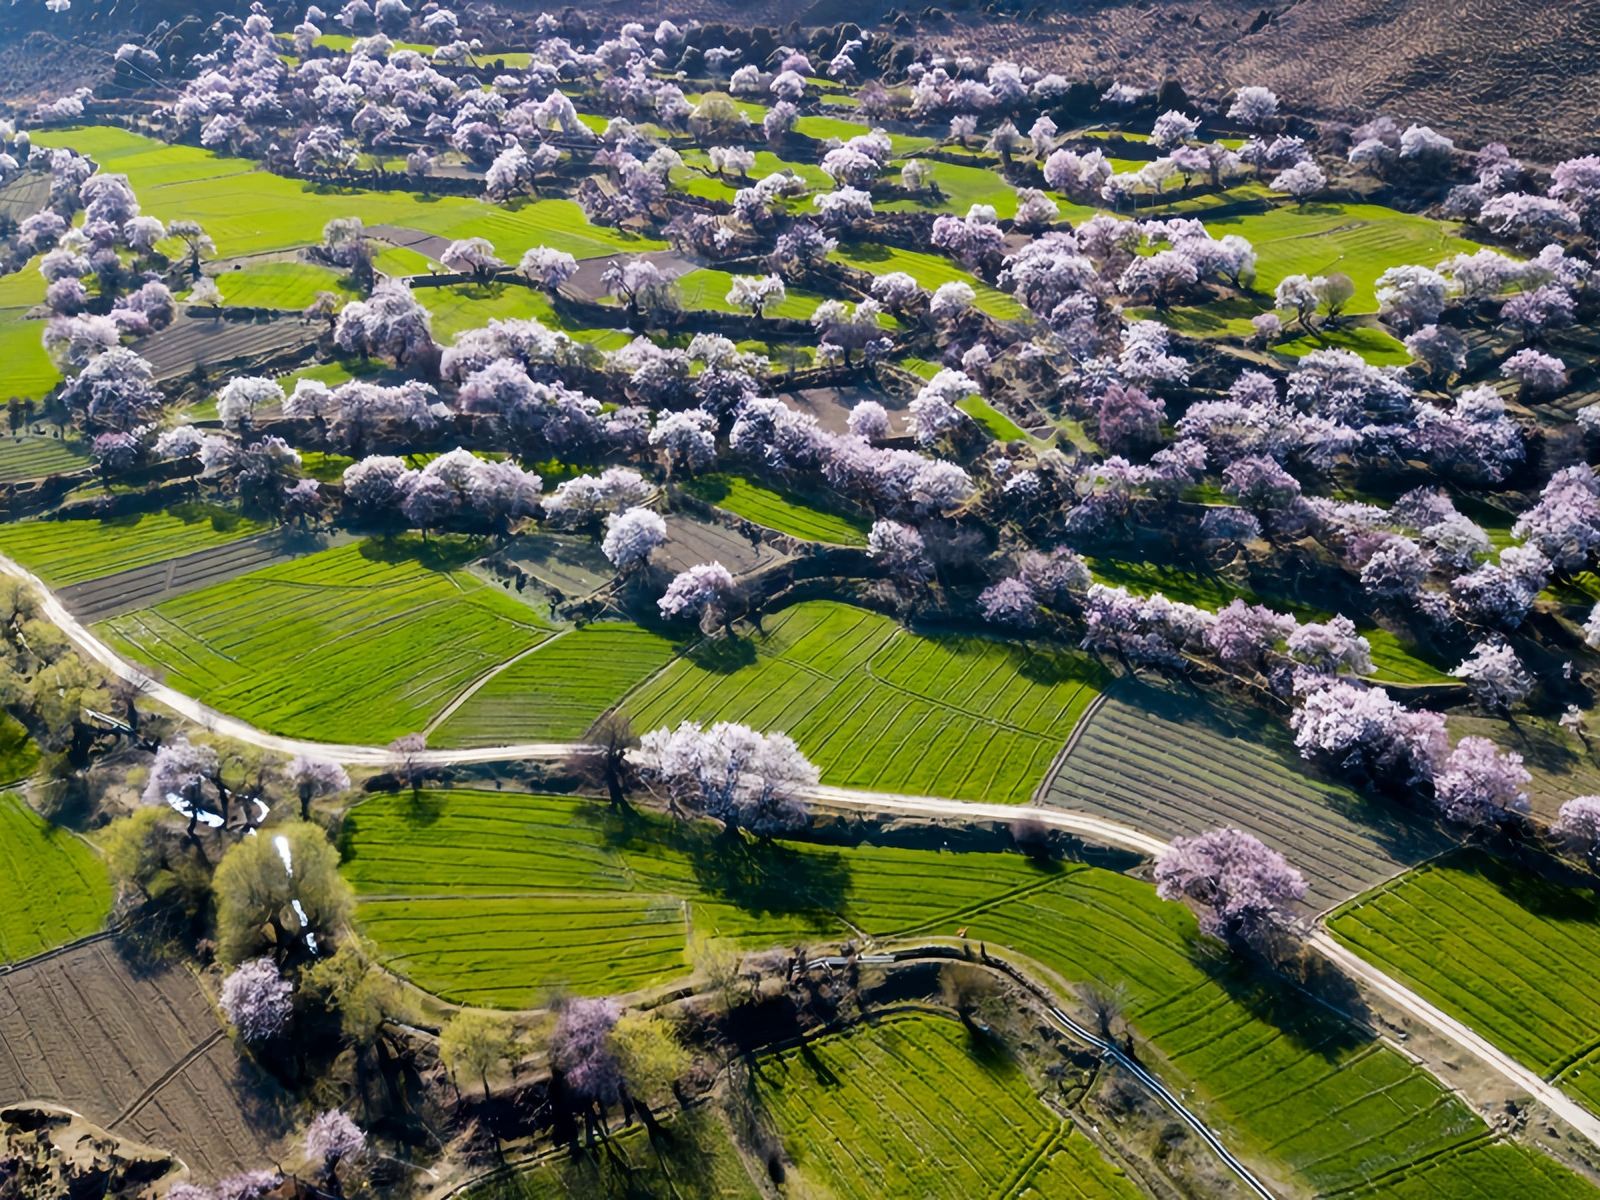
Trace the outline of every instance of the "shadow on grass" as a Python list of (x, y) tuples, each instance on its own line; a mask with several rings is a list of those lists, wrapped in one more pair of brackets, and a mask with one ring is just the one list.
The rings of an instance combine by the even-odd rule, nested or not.
[(594, 807), (579, 811), (575, 820), (592, 825), (609, 848), (623, 851), (662, 848), (683, 858), (704, 898), (723, 901), (748, 914), (795, 914), (834, 913), (844, 907), (850, 888), (851, 871), (845, 857), (834, 850), (758, 839), (742, 834), (730, 835), (708, 821), (684, 822), (637, 810)]
[(1191, 958), (1234, 1002), (1275, 1031), (1299, 1051), (1333, 1062), (1377, 1039), (1366, 1025), (1372, 1016), (1356, 984), (1320, 957), (1306, 952), (1290, 957), (1290, 947), (1268, 960), (1236, 956), (1211, 939), (1197, 937), (1191, 948)]
[(391, 565), (412, 562), (429, 570), (450, 571), (464, 567), (483, 554), (486, 548), (485, 539), (463, 535), (438, 535), (427, 539), (415, 534), (383, 534), (364, 540), (359, 551), (362, 557)]

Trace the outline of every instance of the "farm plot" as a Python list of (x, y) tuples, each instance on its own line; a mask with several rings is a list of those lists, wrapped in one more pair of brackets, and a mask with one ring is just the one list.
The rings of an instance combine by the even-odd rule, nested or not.
[(502, 258), (514, 260), (530, 246), (543, 244), (587, 258), (623, 249), (660, 249), (661, 243), (589, 224), (576, 202), (564, 199), (529, 199), (502, 206), (458, 196), (425, 197), (402, 191), (374, 191), (309, 183), (260, 170), (254, 162), (185, 146), (171, 145), (111, 126), (39, 130), (36, 145), (71, 147), (94, 159), (103, 170), (127, 174), (145, 212), (167, 221), (178, 218), (198, 219), (215, 241), (220, 256), (235, 257), (314, 244), (327, 220), (359, 213), (369, 225), (398, 225), (451, 239), (474, 236), (488, 237)]
[(754, 1186), (723, 1119), (704, 1108), (679, 1112), (666, 1122), (662, 1136), (650, 1137), (640, 1123), (611, 1134), (600, 1148), (573, 1156), (563, 1152), (528, 1170), (470, 1189), (464, 1200), (621, 1200), (626, 1197), (694, 1197), (706, 1200), (760, 1200), (762, 1193)]
[(16, 962), (94, 932), (104, 925), (112, 900), (110, 880), (97, 854), (73, 834), (40, 818), (17, 793), (0, 793), (0, 874), (8, 901), (0, 918), (0, 962)]
[(615, 569), (592, 539), (537, 532), (521, 534), (512, 540), (502, 554), (506, 561), (524, 570), (555, 600), (590, 596), (615, 578)]
[(1600, 970), (1600, 896), (1583, 886), (1564, 886), (1479, 852), (1465, 852), (1423, 867), (1338, 911), (1328, 922), (1329, 930), (1380, 968), (1404, 980), (1432, 1002), (1464, 1021), (1534, 1071), (1561, 1080), (1600, 1112), (1600, 1074), (1581, 1060), (1600, 1047), (1600, 1001), (1592, 982)]
[(419, 729), (478, 676), (544, 640), (550, 632), (526, 606), (462, 569), (476, 544), (401, 538), (338, 547), (256, 571), (101, 623), (95, 628), (124, 654), (164, 671), (169, 684), (223, 711), (279, 733), (322, 740), (379, 743)]
[[(1251, 978), (1186, 949), (1195, 933), (1188, 911), (1159, 902), (1147, 886), (1101, 872), (1003, 901), (963, 919), (968, 937), (1023, 953), (1068, 979), (1123, 987), (1128, 998), (1127, 1017), (1143, 1048), (1164, 1060), (1164, 1078), (1184, 1081), (1217, 1131), (1235, 1151), (1287, 1169), (1320, 1195), (1353, 1188), (1482, 1139), (1487, 1131), (1477, 1116), (1421, 1068), (1283, 985)], [(1544, 1171), (1561, 1169), (1526, 1158), (1510, 1167), (1536, 1195)]]
[(1295, 274), (1317, 275), (1340, 271), (1351, 279), (1357, 290), (1347, 310), (1353, 314), (1377, 312), (1374, 284), (1385, 269), (1404, 264), (1431, 266), (1459, 252), (1473, 253), (1478, 246), (1456, 235), (1453, 225), (1373, 204), (1313, 203), (1300, 206), (1284, 205), (1265, 212), (1213, 218), (1205, 223), (1215, 238), (1233, 232), (1248, 239), (1258, 252), (1256, 290), (1269, 295), (1285, 277)]
[(84, 470), (91, 465), (88, 450), (84, 442), (42, 434), (16, 433), (0, 439), (0, 484), (7, 484)]
[(345, 298), (352, 294), (341, 283), (341, 274), (329, 268), (310, 263), (287, 261), (267, 261), (238, 264), (232, 269), (218, 272), (216, 281), (228, 306), (300, 311), (313, 303), (319, 292), (330, 292)]
[(0, 526), (0, 551), (28, 568), (52, 587), (81, 583), (135, 567), (162, 562), (198, 550), (239, 540), (265, 531), (268, 526), (212, 504), (192, 502), (172, 506), (164, 510), (105, 519), (37, 520)]
[(1392, 808), (1314, 773), (1301, 762), (1287, 733), (1260, 713), (1146, 685), (1120, 681), (1085, 724), (1042, 798), (1046, 804), (1104, 816), (1167, 838), (1228, 825), (1251, 832), (1285, 855), (1308, 880), (1307, 905), (1318, 911), (1333, 907), (1450, 845), (1445, 837), (1395, 813)]
[(868, 522), (819, 507), (795, 495), (768, 487), (738, 475), (714, 474), (696, 478), (686, 485), (686, 490), (698, 498), (760, 525), (803, 540), (838, 545), (865, 546)]
[(0, 360), (6, 364), (4, 383), (0, 387), (0, 396), (30, 399), (43, 399), (61, 380), (61, 374), (44, 349), (42, 341), (44, 322), (28, 319), (23, 309), (0, 309)]
[(570, 320), (558, 311), (545, 293), (522, 285), (498, 282), (487, 284), (467, 284), (416, 288), (417, 299), (432, 312), (434, 338), (446, 346), (462, 331), (485, 327), (491, 320), (536, 319), (549, 328), (607, 351), (618, 349), (633, 339), (627, 330), (601, 326), (585, 326)]
[(936, 254), (914, 251), (873, 243), (852, 242), (843, 244), (833, 252), (833, 257), (847, 265), (879, 275), (899, 271), (911, 275), (921, 287), (932, 291), (946, 282), (961, 281), (973, 287), (976, 296), (975, 307), (998, 319), (1013, 320), (1024, 316), (1023, 306), (1011, 296), (983, 282), (951, 261)]
[[(1487, 1127), (1418, 1066), (1283, 985), (1239, 975), (1225, 962), (1196, 953), (1196, 922), (1184, 906), (1161, 902), (1148, 883), (1072, 862), (1042, 869), (1016, 854), (943, 852), (872, 845), (832, 847), (801, 843), (730, 843), (714, 831), (583, 801), (508, 793), (427, 793), (369, 799), (345, 823), (345, 870), (357, 890), (359, 921), (384, 961), (448, 1000), (511, 1007), (543, 1003), (560, 988), (591, 994), (622, 993), (686, 975), (685, 939), (702, 934), (757, 948), (868, 935), (875, 939), (963, 936), (1038, 963), (1071, 983), (1120, 987), (1142, 1057), (1157, 1060), (1168, 1082), (1187, 1089), (1233, 1147), (1320, 1192), (1356, 1187), (1482, 1141)], [(1498, 1164), (1537, 1195), (1555, 1194), (1542, 1178), (1560, 1168), (1520, 1154)]]
[(666, 515), (668, 538), (652, 559), (655, 564), (676, 573), (698, 563), (720, 562), (736, 576), (746, 575), (779, 562), (783, 557), (778, 551), (760, 541), (754, 541), (728, 526), (701, 520), (679, 513)]
[[(328, 547), (334, 539), (321, 535), (283, 530), (263, 533), (61, 588), (57, 596), (81, 620), (92, 622), (151, 605), (167, 599)], [(336, 541), (347, 542), (349, 535), (338, 535)]]
[(260, 316), (248, 319), (225, 319), (220, 314), (197, 316), (181, 309), (170, 325), (135, 342), (133, 348), (149, 361), (157, 381), (168, 381), (188, 375), (197, 365), (212, 369), (227, 364), (243, 365), (295, 351), (316, 341), (324, 326), (304, 321), (297, 315)]
[(794, 1163), (800, 1191), (849, 1200), (874, 1200), (886, 1196), (946, 1197), (1011, 1196), (1037, 1191), (1050, 1195), (1134, 1200), (1144, 1194), (1082, 1133), (1042, 1103), (1020, 1068), (998, 1047), (978, 1045), (968, 1028), (952, 1019), (925, 1013), (891, 1017), (761, 1057), (754, 1070), (757, 1094), (772, 1117)]
[(1459, 1200), (1497, 1200), (1513, 1196), (1530, 1200), (1593, 1200), (1595, 1187), (1578, 1175), (1524, 1146), (1502, 1141), (1479, 1141), (1384, 1178), (1381, 1182), (1347, 1194), (1353, 1197), (1381, 1197), (1385, 1200), (1435, 1200), (1441, 1196)]
[(652, 728), (685, 719), (742, 721), (759, 729), (787, 731), (820, 767), (824, 781), (834, 785), (992, 801), (1023, 803), (1042, 777), (1050, 761), (1105, 681), (1104, 670), (1086, 656), (974, 636), (914, 634), (887, 617), (840, 603), (819, 601), (800, 603), (765, 620), (763, 632), (730, 642), (709, 643), (689, 652), (641, 688), (623, 705), (638, 729)]
[(678, 649), (672, 640), (632, 624), (593, 624), (556, 636), (493, 675), (429, 735), (431, 744), (448, 747), (501, 745), (536, 740), (580, 741), (597, 718), (635, 687), (668, 664)]
[(178, 1153), (200, 1178), (212, 1178), (272, 1161), (272, 1144), (288, 1127), (272, 1084), (245, 1065), (218, 1025), (216, 1011), (186, 967), (129, 966), (109, 939), (98, 939), (58, 955), (36, 960), (0, 978), (0, 1098), (27, 1098), (70, 1107), (111, 1132)]

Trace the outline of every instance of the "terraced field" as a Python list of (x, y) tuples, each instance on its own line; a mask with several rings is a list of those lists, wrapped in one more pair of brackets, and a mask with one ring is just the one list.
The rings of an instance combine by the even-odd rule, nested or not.
[(1172, 689), (1119, 681), (1082, 727), (1075, 744), (1043, 796), (1044, 804), (1101, 815), (1169, 839), (1226, 825), (1247, 830), (1283, 853), (1308, 880), (1308, 907), (1321, 911), (1355, 896), (1452, 844), (1443, 834), (1421, 827), (1416, 818), (1324, 777), (1304, 765), (1285, 730), (1260, 711), (1216, 703)]
[(757, 1093), (771, 1115), (792, 1159), (800, 1191), (847, 1200), (869, 1200), (897, 1196), (967, 1200), (971, 1197), (1037, 1195), (1136, 1200), (1144, 1193), (1104, 1157), (1089, 1137), (1044, 1105), (1018, 1066), (996, 1048), (976, 1046), (972, 1032), (952, 1018), (905, 1013), (762, 1057), (756, 1070)]
[(1456, 235), (1454, 225), (1376, 205), (1323, 202), (1275, 207), (1263, 212), (1207, 219), (1207, 227), (1216, 238), (1235, 232), (1250, 241), (1258, 253), (1255, 289), (1270, 296), (1282, 279), (1293, 274), (1317, 275), (1340, 271), (1350, 277), (1357, 290), (1347, 309), (1352, 314), (1377, 312), (1374, 283), (1387, 267), (1413, 263), (1430, 267), (1458, 252), (1472, 253), (1478, 246)]
[(82, 470), (91, 465), (87, 448), (82, 442), (45, 435), (25, 433), (7, 436), (0, 440), (0, 484), (12, 483)]
[(835, 602), (816, 601), (797, 604), (763, 620), (763, 631), (731, 641), (704, 644), (678, 660), (637, 691), (623, 706), (639, 730), (684, 721), (736, 720), (760, 729), (788, 731), (819, 767), (825, 783), (887, 791), (1020, 803), (1028, 796), (1106, 678), (1104, 669), (1083, 655), (975, 636), (919, 635), (878, 614)]
[(106, 869), (96, 852), (70, 832), (43, 820), (15, 792), (0, 793), (0, 877), (8, 900), (0, 917), (0, 962), (16, 962), (89, 934), (103, 927), (111, 907), (112, 889)]
[(342, 546), (250, 573), (101, 623), (96, 630), (125, 655), (163, 671), (169, 684), (227, 713), (282, 734), (332, 741), (380, 743), (419, 729), (481, 674), (544, 640), (551, 632), (529, 608), (462, 569), (476, 547), (437, 539), (427, 544), (406, 538)]
[(670, 662), (677, 648), (673, 640), (632, 624), (590, 624), (552, 638), (531, 653), (499, 671), (430, 734), (430, 744), (447, 747), (497, 745), (539, 740), (580, 741), (595, 720), (634, 688)]
[(587, 258), (625, 249), (660, 249), (661, 243), (588, 224), (576, 202), (564, 199), (537, 199), (500, 206), (453, 195), (424, 198), (405, 192), (323, 187), (259, 170), (253, 162), (186, 146), (167, 144), (107, 125), (38, 131), (37, 144), (49, 147), (68, 146), (94, 159), (104, 171), (127, 174), (145, 212), (167, 221), (183, 217), (201, 222), (225, 258), (315, 244), (326, 221), (358, 212), (368, 225), (386, 224), (410, 227), (451, 239), (482, 235), (494, 243), (501, 256), (515, 258), (530, 246), (543, 244)]
[(80, 583), (131, 568), (151, 564), (260, 533), (270, 526), (210, 503), (192, 502), (172, 506), (164, 510), (106, 519), (36, 520), (0, 526), (0, 552), (16, 560), (53, 587)]
[(686, 490), (696, 497), (762, 526), (805, 540), (841, 545), (865, 546), (869, 522), (826, 510), (797, 497), (762, 485), (739, 475), (713, 474), (697, 477), (685, 485)]
[(1564, 886), (1478, 852), (1464, 852), (1423, 867), (1346, 906), (1329, 920), (1329, 930), (1368, 960), (1408, 984), (1439, 1007), (1461, 1019), (1532, 1070), (1556, 1079), (1600, 1113), (1600, 1001), (1592, 982), (1600, 971), (1600, 895), (1583, 886)]
[[(383, 961), (448, 999), (510, 1007), (540, 1003), (556, 990), (618, 994), (684, 975), (684, 943), (691, 932), (729, 938), (748, 946), (787, 946), (814, 939), (962, 936), (1036, 962), (1069, 982), (1121, 985), (1140, 1054), (1189, 1093), (1234, 1149), (1319, 1193), (1356, 1188), (1452, 1154), (1487, 1153), (1485, 1124), (1422, 1069), (1286, 986), (1251, 977), (1195, 950), (1196, 924), (1186, 907), (1159, 901), (1148, 883), (1072, 862), (1043, 869), (1014, 854), (935, 852), (879, 846), (827, 847), (801, 843), (732, 845), (713, 831), (582, 801), (491, 793), (425, 793), (368, 800), (345, 823), (346, 871), (358, 893), (358, 919)], [(1580, 1194), (1577, 1178), (1531, 1155), (1492, 1150), (1494, 1172), (1533, 1197)]]

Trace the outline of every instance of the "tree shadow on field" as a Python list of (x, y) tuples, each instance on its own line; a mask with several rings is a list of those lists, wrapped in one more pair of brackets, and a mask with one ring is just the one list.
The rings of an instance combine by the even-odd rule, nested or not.
[(751, 638), (726, 638), (701, 639), (685, 652), (685, 657), (701, 669), (717, 674), (731, 674), (742, 668), (754, 665), (758, 656), (757, 648)]
[(713, 832), (708, 827), (686, 828), (683, 847), (698, 885), (714, 898), (723, 899), (750, 914), (838, 913), (844, 906), (849, 891), (850, 869), (842, 856), (827, 850), (801, 849), (792, 845)]
[(1200, 936), (1191, 947), (1191, 957), (1232, 1000), (1276, 1032), (1298, 1050), (1332, 1062), (1377, 1039), (1370, 1025), (1371, 1013), (1354, 982), (1318, 956), (1309, 952), (1279, 951), (1275, 960), (1235, 956), (1216, 942)]
[(362, 542), (359, 552), (364, 559), (388, 564), (415, 563), (430, 571), (449, 571), (462, 568), (480, 556), (486, 547), (483, 539), (464, 535), (440, 535), (426, 540), (412, 534), (371, 537)]
[(840, 1078), (816, 1052), (813, 1044), (808, 1041), (800, 1047), (798, 1057), (810, 1072), (817, 1083), (826, 1087), (837, 1087), (842, 1082)]

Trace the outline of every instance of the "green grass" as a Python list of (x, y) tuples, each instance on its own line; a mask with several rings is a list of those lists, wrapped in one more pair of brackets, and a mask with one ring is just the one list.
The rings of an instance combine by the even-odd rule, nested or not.
[(1381, 1197), (1385, 1200), (1438, 1200), (1442, 1198), (1481, 1200), (1498, 1200), (1505, 1197), (1526, 1197), (1541, 1200), (1588, 1200), (1596, 1194), (1593, 1185), (1563, 1166), (1525, 1146), (1502, 1141), (1479, 1141), (1429, 1160), (1384, 1179), (1381, 1183), (1349, 1193), (1356, 1197)]
[(1085, 656), (976, 636), (914, 634), (888, 617), (835, 602), (810, 600), (765, 618), (762, 633), (702, 644), (644, 685), (623, 706), (639, 730), (686, 720), (731, 720), (789, 733), (820, 768), (824, 782), (842, 786), (1020, 804), (1026, 799), (1106, 678), (1102, 668)]
[[(687, 272), (676, 281), (684, 309), (731, 313), (739, 311), (726, 298), (734, 277), (733, 273), (713, 268), (701, 268)], [(787, 288), (784, 300), (767, 308), (763, 316), (772, 318), (806, 319), (828, 298), (818, 293), (798, 288)], [(885, 314), (885, 323), (898, 327), (898, 322)]]
[(488, 237), (502, 257), (514, 261), (530, 246), (543, 244), (587, 258), (624, 250), (661, 249), (664, 243), (588, 224), (576, 202), (564, 199), (527, 199), (503, 206), (458, 196), (425, 196), (403, 191), (375, 191), (311, 183), (263, 172), (252, 162), (186, 146), (170, 145), (114, 127), (89, 126), (39, 132), (36, 143), (47, 147), (69, 146), (95, 159), (104, 171), (127, 174), (145, 212), (167, 221), (183, 217), (201, 222), (225, 257), (296, 248), (317, 243), (327, 220), (358, 214), (368, 225), (393, 224), (453, 239), (475, 236)]
[(227, 305), (234, 306), (299, 311), (311, 305), (319, 292), (328, 291), (347, 299), (354, 294), (342, 285), (339, 272), (315, 264), (295, 262), (264, 262), (239, 269), (224, 271), (215, 277)]
[(515, 283), (463, 284), (440, 287), (419, 287), (414, 291), (419, 300), (432, 314), (434, 340), (447, 347), (459, 332), (485, 327), (493, 319), (536, 319), (551, 329), (565, 333), (577, 340), (588, 342), (603, 350), (616, 350), (633, 339), (626, 330), (608, 327), (588, 327), (571, 321), (560, 313), (545, 292), (516, 284)]
[(1026, 431), (980, 396), (974, 394), (957, 403), (958, 408), (972, 418), (995, 439), (1004, 442), (1031, 440)]
[(1582, 886), (1563, 886), (1480, 852), (1465, 852), (1420, 868), (1344, 907), (1329, 920), (1330, 931), (1362, 955), (1466, 1023), (1535, 1072), (1561, 1081), (1600, 1109), (1600, 1072), (1585, 1060), (1600, 1047), (1600, 1000), (1591, 981), (1600, 973), (1600, 895)]
[(90, 463), (87, 446), (81, 440), (61, 438), (48, 434), (23, 433), (0, 435), (0, 484), (31, 480), (84, 469)]
[[(0, 794), (0, 877), (8, 900), (0, 914), (0, 961), (15, 962), (92, 933), (103, 927), (111, 907), (112, 891), (109, 876), (98, 855), (82, 840), (41, 818), (15, 793)], [(15, 754), (8, 754), (7, 776), (18, 767)], [(9, 737), (9, 729), (0, 731), (0, 736)]]
[(804, 540), (840, 545), (865, 546), (869, 522), (819, 507), (794, 494), (770, 488), (739, 475), (713, 474), (692, 479), (684, 486), (692, 495), (755, 523)]
[(107, 519), (35, 520), (0, 526), (0, 552), (18, 561), (53, 586), (70, 585), (176, 557), (259, 533), (271, 527), (213, 504), (191, 501), (162, 510)]
[[(1293, 1174), (1308, 1192), (1349, 1189), (1455, 1152), (1480, 1152), (1488, 1130), (1471, 1111), (1416, 1065), (1287, 986), (1196, 951), (1196, 922), (1185, 907), (1160, 901), (1146, 882), (1073, 862), (1039, 867), (1016, 854), (916, 850), (875, 845), (733, 842), (709, 828), (579, 800), (498, 793), (427, 793), (376, 797), (354, 808), (344, 826), (345, 871), (358, 893), (358, 921), (385, 963), (450, 1000), (513, 1008), (542, 1003), (561, 990), (611, 995), (669, 982), (687, 972), (684, 947), (691, 933), (727, 938), (747, 947), (790, 945), (816, 940), (948, 937), (956, 932), (1042, 966), (1068, 982), (1120, 986), (1141, 1057), (1190, 1098), (1235, 1151)], [(1563, 1170), (1528, 1154), (1489, 1155), (1511, 1184), (1500, 1195), (1564, 1196), (1574, 1182)]]
[[(793, 127), (796, 133), (819, 140), (834, 138), (844, 141), (870, 132), (872, 126), (862, 121), (826, 116), (810, 115), (797, 118)], [(893, 152), (897, 156), (916, 153), (938, 144), (939, 138), (925, 136), (888, 133)]]
[(757, 1093), (771, 1117), (794, 1164), (798, 1191), (846, 1200), (875, 1200), (891, 1196), (962, 1199), (979, 1196), (1051, 1195), (1136, 1200), (1144, 1193), (1104, 1159), (1090, 1139), (1044, 1104), (1005, 1049), (953, 1019), (929, 1014), (899, 1014), (761, 1057), (754, 1072)]
[(1382, 328), (1362, 325), (1348, 325), (1335, 330), (1327, 330), (1276, 343), (1271, 349), (1297, 359), (1317, 350), (1334, 348), (1352, 351), (1374, 366), (1407, 366), (1412, 360), (1412, 356), (1403, 343)]
[(879, 275), (899, 271), (911, 275), (920, 286), (931, 291), (944, 283), (959, 280), (973, 286), (976, 296), (976, 307), (997, 319), (1008, 320), (1023, 317), (1025, 309), (1013, 297), (983, 282), (942, 256), (872, 243), (842, 243), (833, 254), (834, 258), (851, 266)]
[(659, 1137), (650, 1138), (641, 1122), (611, 1134), (598, 1146), (571, 1153), (565, 1147), (535, 1168), (466, 1191), (464, 1200), (652, 1200), (670, 1197), (694, 1197), (698, 1200), (760, 1200), (762, 1193), (755, 1187), (724, 1123), (706, 1108), (673, 1112)]
[(164, 671), (169, 684), (229, 714), (286, 735), (329, 741), (380, 743), (417, 730), (484, 672), (544, 640), (550, 633), (528, 607), (460, 568), (474, 551), (472, 545), (439, 539), (427, 544), (404, 538), (342, 546), (259, 570), (104, 622), (96, 629), (124, 654)]
[(551, 638), (532, 653), (501, 670), (435, 730), (429, 741), (438, 746), (484, 746), (543, 740), (580, 740), (598, 717), (638, 685), (669, 663), (678, 648), (672, 640), (635, 625), (605, 623), (589, 625)]
[(1352, 313), (1376, 313), (1375, 280), (1388, 267), (1414, 263), (1430, 266), (1458, 252), (1471, 252), (1478, 247), (1456, 235), (1454, 225), (1372, 204), (1310, 203), (1302, 208), (1289, 204), (1261, 213), (1215, 218), (1206, 223), (1213, 237), (1235, 232), (1250, 241), (1258, 253), (1256, 290), (1269, 295), (1289, 275), (1343, 272), (1355, 283), (1356, 293), (1347, 310)]
[(61, 381), (61, 374), (44, 349), (42, 339), (46, 322), (26, 319), (22, 309), (0, 309), (0, 360), (5, 363), (4, 377), (0, 385), (0, 398), (41, 399)]

